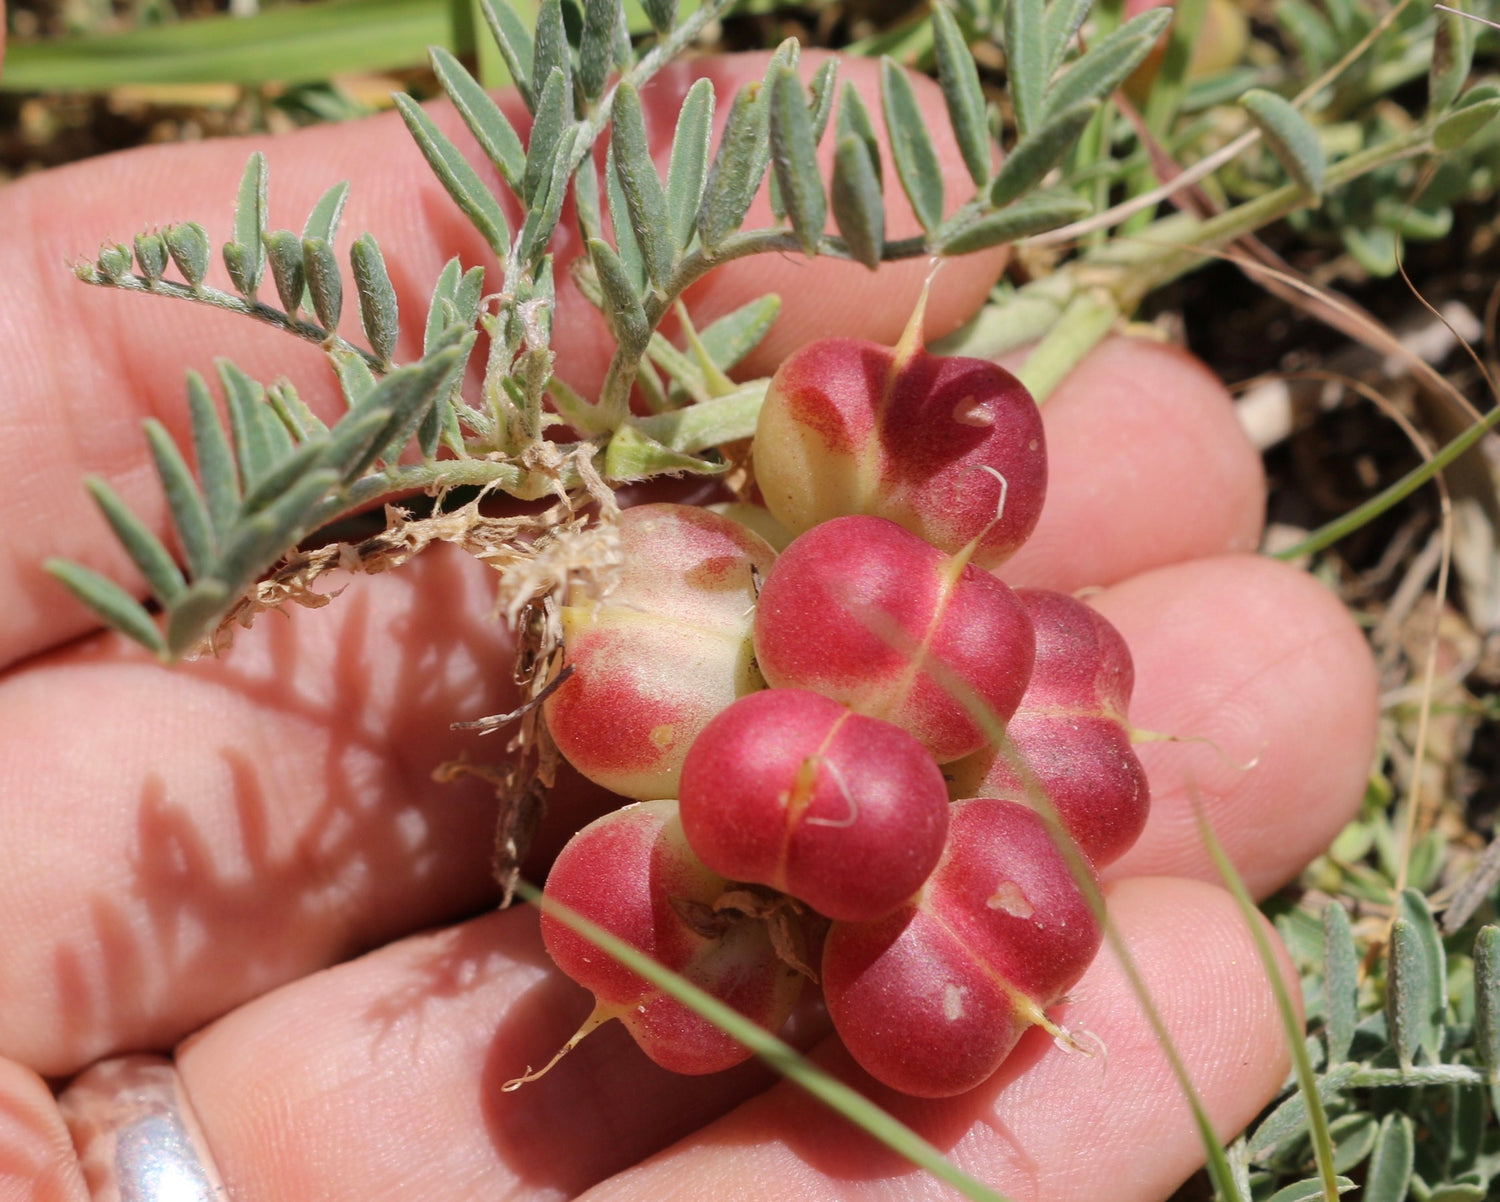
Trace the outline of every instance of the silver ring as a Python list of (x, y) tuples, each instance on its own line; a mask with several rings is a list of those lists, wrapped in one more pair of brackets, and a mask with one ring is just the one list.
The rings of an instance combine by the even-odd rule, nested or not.
[(59, 1098), (93, 1202), (219, 1202), (228, 1196), (172, 1062), (158, 1056), (134, 1055), (97, 1063), (74, 1080)]

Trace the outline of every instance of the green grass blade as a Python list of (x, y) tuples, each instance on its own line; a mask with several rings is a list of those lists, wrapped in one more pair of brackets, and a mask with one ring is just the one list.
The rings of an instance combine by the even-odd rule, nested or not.
[(542, 892), (523, 880), (516, 887), (520, 896), (600, 947), (603, 951), (746, 1046), (769, 1065), (883, 1144), (976, 1202), (1005, 1202), (1003, 1196), (958, 1169), (927, 1141), (859, 1093), (811, 1064), (790, 1046), (728, 1006), (577, 913), (545, 897)]
[[(1287, 991), (1263, 921), (1247, 888), (1213, 831), (1201, 806), (1196, 806), (1196, 817), (1200, 836), (1218, 873), (1231, 894), (1253, 939), (1275, 1001), (1292, 1058), (1300, 1094), (1306, 1101), (1310, 1129), (1322, 1196), (1329, 1202), (1335, 1202), (1340, 1192), (1339, 1181), (1334, 1170), (1334, 1156), (1327, 1118), (1318, 1090), (1318, 1084), (1308, 1053), (1297, 1009)], [(1304, 1196), (1311, 1198), (1318, 1196), (1315, 1192)]]
[(341, 72), (380, 72), (420, 65), (426, 45), (451, 43), (451, 20), (445, 0), (324, 0), (318, 3), (269, 7), (252, 17), (206, 16), (172, 23), (144, 26), (119, 34), (85, 36), (45, 41), (13, 42), (8, 46), (0, 91), (95, 91), (133, 84), (229, 82), (249, 86), (277, 83), (297, 84), (328, 80), (331, 63)]
[(44, 569), (63, 584), (107, 626), (126, 635), (157, 655), (166, 654), (166, 644), (150, 615), (143, 606), (121, 587), (96, 572), (65, 560), (49, 559), (44, 564)]

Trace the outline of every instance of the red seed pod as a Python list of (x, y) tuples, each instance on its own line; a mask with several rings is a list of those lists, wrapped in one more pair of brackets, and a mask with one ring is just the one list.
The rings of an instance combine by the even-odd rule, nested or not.
[[(636, 803), (604, 816), (577, 833), (560, 854), (547, 879), (545, 896), (574, 910), (772, 1031), (783, 1026), (799, 995), (804, 978), (777, 956), (765, 921), (713, 909), (729, 883), (702, 865), (685, 840), (674, 801)], [(585, 1032), (604, 1019), (619, 1018), (654, 1062), (674, 1071), (696, 1075), (732, 1067), (751, 1055), (747, 1049), (544, 911), (540, 926), (547, 950), (562, 971), (596, 995), (596, 1011)]]
[(766, 885), (789, 894), (830, 918), (871, 919), (897, 908), (919, 888), (942, 854), (950, 807), (942, 774), (920, 743), (896, 726), (857, 714), (820, 695), (803, 690), (772, 689), (747, 696), (729, 707), (706, 727), (687, 757), (681, 780), (681, 818), (688, 840), (703, 862), (728, 878)]
[[(1145, 772), (1133, 750), (1126, 715), (1134, 680), (1129, 650), (1120, 634), (1094, 609), (1076, 598), (1049, 590), (1023, 589), (1016, 591), (1032, 619), (1036, 638), (1036, 660), (1029, 686), (1006, 730), (1011, 752), (1027, 765), (1067, 828), (1096, 868), (1113, 862), (1132, 846), (1144, 827), (1149, 812), (1149, 789)], [(1031, 804), (1026, 786), (1005, 751), (986, 750), (950, 765), (950, 791), (954, 797), (1001, 797)]]
[(988, 745), (987, 731), (968, 708), (976, 700), (1003, 722), (1016, 710), (1033, 669), (1034, 638), (1026, 609), (1011, 589), (990, 573), (943, 553), (888, 519), (863, 515), (835, 518), (801, 535), (781, 553), (761, 589), (755, 619), (755, 649), (760, 669), (772, 687), (813, 689), (864, 714), (897, 724), (922, 742), (940, 764), (969, 755)]
[(1046, 453), (1039, 410), (1022, 384), (1006, 370), (986, 360), (936, 356), (914, 346), (891, 348), (858, 339), (834, 338), (812, 342), (785, 360), (774, 375), (759, 417), (754, 449), (756, 477), (768, 509), (795, 534), (835, 517), (862, 513), (887, 517), (950, 554), (979, 539), (973, 562), (991, 568), (1010, 556), (1029, 536), (1039, 518), (1046, 487)]
[(767, 573), (776, 555), (765, 541), (741, 524), (699, 508), (654, 503), (625, 510), (619, 518), (623, 565), (617, 586), (602, 600), (563, 610), (566, 661), (573, 673), (549, 699), (544, 709), (549, 729), (563, 755), (584, 775), (616, 793), (639, 799), (676, 796), (681, 764), (694, 738), (713, 716), (738, 697), (765, 686), (754, 664), (751, 638), (755, 592), (753, 572)]
[(1030, 1025), (1052, 1026), (1043, 1013), (1086, 971), (1102, 940), (1102, 927), (1039, 816), (1022, 806), (1004, 800), (982, 799), (954, 803), (947, 850), (916, 900), (881, 921), (858, 923), (835, 922), (827, 934), (822, 962), (824, 995), (836, 1029), (856, 1061), (878, 1081), (919, 1097), (948, 1097), (973, 1089), (992, 1075)]

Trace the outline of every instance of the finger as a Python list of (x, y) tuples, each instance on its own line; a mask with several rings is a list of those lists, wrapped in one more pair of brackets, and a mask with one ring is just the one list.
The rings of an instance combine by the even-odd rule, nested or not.
[(88, 1202), (89, 1195), (65, 1125), (46, 1084), (30, 1070), (12, 1062), (0, 1060), (0, 1198), (7, 1202)]
[(1042, 408), (1047, 438), (1049, 480), (1046, 504), (1033, 536), (999, 572), (1008, 581), (1069, 591), (1113, 583), (1149, 568), (1231, 551), (1251, 551), (1258, 545), (1265, 507), (1265, 484), (1260, 458), (1237, 422), (1227, 390), (1200, 362), (1180, 350), (1141, 339), (1117, 337), (1105, 341), (1064, 380)]
[[(38, 175), (0, 191), (0, 221), (29, 235), (0, 244), (9, 354), (0, 371), (0, 471), (11, 484), (0, 510), (11, 553), (0, 567), (1, 666), (93, 625), (39, 567), (50, 553), (72, 558), (139, 588), (139, 582), (78, 482), (86, 471), (104, 475), (157, 532), (165, 531), (166, 513), (138, 426), (143, 417), (156, 416), (180, 437), (184, 433), (183, 372), (189, 366), (211, 376), (213, 357), (227, 356), (259, 380), (288, 375), (326, 419), (340, 408), (321, 351), (241, 317), (156, 298), (122, 296), (76, 283), (64, 266), (105, 239), (127, 242), (139, 231), (202, 216), (215, 244), (228, 237), (231, 200), (249, 145), (227, 140), (194, 145), (147, 148)], [(393, 113), (367, 121), (304, 131), (267, 142), (273, 225), (299, 227), (322, 191), (341, 178), (353, 184), (342, 228), (374, 233), (385, 250), (407, 331), (398, 358), (413, 357), (433, 282), (449, 257), (487, 266), (486, 292), (501, 289), (492, 256), (443, 191)], [(769, 290), (784, 296), (777, 330), (751, 369), (764, 370), (790, 346), (831, 332), (893, 338), (909, 314), (927, 267), (918, 261), (885, 268), (873, 295), (865, 269), (777, 254), (731, 264), (712, 274), (694, 293), (695, 304), (708, 319)], [(578, 296), (566, 266), (579, 251), (578, 233), (565, 225), (556, 239), (558, 312), (553, 325), (560, 375), (590, 395), (601, 377), (612, 347), (599, 315)], [(735, 87), (760, 75), (767, 59), (764, 55), (700, 60), (665, 71), (644, 93), (654, 148), (664, 161), (681, 97), (698, 74), (714, 79), (721, 123)], [(999, 269), (993, 253), (951, 262), (928, 312), (928, 331), (936, 337), (977, 309)], [(949, 133), (938, 135), (951, 207), (973, 194)], [(873, 102), (877, 63), (851, 59), (843, 70)], [(947, 130), (936, 86), (916, 81), (933, 130)], [(892, 236), (916, 228), (895, 188), (889, 199)], [(471, 142), (452, 111), (439, 105), (432, 113), (460, 146)], [(359, 342), (354, 305), (348, 304), (344, 331)], [(523, 112), (511, 96), (508, 109), (524, 129)], [(485, 164), (484, 177), (498, 189), (497, 177)], [(227, 286), (222, 267), (209, 280)]]
[(1151, 782), (1151, 814), (1141, 840), (1108, 871), (1112, 878), (1159, 873), (1217, 880), (1197, 825), (1200, 809), (1253, 893), (1262, 897), (1284, 884), (1328, 845), (1359, 808), (1373, 755), (1378, 715), (1377, 675), (1368, 645), (1337, 596), (1312, 577), (1268, 558), (1229, 556), (1181, 564), (1141, 574), (1090, 599), (1127, 639), (1136, 667), (1136, 689), (1129, 716), (1138, 730), (1189, 740), (1136, 745)]
[[(1088, 1031), (1107, 1049), (1104, 1056), (1066, 1055), (1052, 1048), (1040, 1031), (1029, 1034), (990, 1082), (956, 1099), (928, 1103), (871, 1086), (835, 1047), (824, 1059), (827, 1066), (850, 1078), (962, 1168), (1016, 1202), (1111, 1199), (1115, 1202), (1159, 1202), (1205, 1158), (1192, 1118), (1159, 1044), (1113, 954), (1104, 950), (1059, 1013), (1071, 1029)], [(1279, 1088), (1289, 1061), (1267, 980), (1242, 921), (1226, 894), (1186, 881), (1151, 879), (1126, 882), (1113, 891), (1109, 908), (1221, 1140), (1243, 1128)], [(585, 1195), (592, 1202), (708, 1197), (738, 1202), (784, 1197), (787, 1182), (796, 1182), (798, 1195), (834, 1199), (931, 1197), (931, 1178), (875, 1144), (793, 1086), (782, 1084), (645, 1164)], [(1295, 984), (1295, 975), (1283, 960), (1283, 978)]]
[(491, 616), (492, 574), (466, 556), (437, 547), (396, 574), (361, 580), (327, 609), (263, 616), (226, 657), (166, 669), (114, 638), (97, 639), (34, 662), (0, 680), (0, 842), (7, 848), (8, 870), (0, 879), (0, 1051), (49, 1075), (61, 1075), (112, 1051), (168, 1047), (188, 1031), (263, 990), (415, 928), (470, 913), (495, 899), (490, 863), (497, 810), (491, 785), (474, 777), (438, 784), (431, 774), (445, 759), (505, 758), (504, 747), (448, 730), (449, 723), (513, 708), (512, 640)]
[[(588, 997), (547, 966), (530, 911), (502, 913), (441, 934), (418, 937), (271, 994), (220, 1022), (180, 1052), (179, 1067), (227, 1185), (244, 1202), (284, 1198), (569, 1196), (686, 1136), (657, 1159), (598, 1188), (599, 1198), (785, 1198), (791, 1181), (800, 1197), (917, 1195), (931, 1184), (790, 1086), (779, 1086), (695, 1134), (696, 1128), (765, 1084), (757, 1069), (687, 1079), (657, 1071), (613, 1024), (591, 1035), (541, 1080), (502, 1094), (500, 1084), (551, 1053), (589, 1009)], [(1108, 1048), (1107, 1058), (1062, 1054), (1041, 1040), (1027, 1040), (992, 1082), (961, 1098), (931, 1104), (861, 1084), (972, 1173), (1016, 1198), (1158, 1200), (1202, 1158), (1190, 1117), (1158, 1045), (1113, 957), (1105, 952), (1059, 1012), (1068, 1026), (1087, 1029)], [(1191, 882), (1137, 881), (1117, 888), (1111, 907), (1218, 1131), (1225, 1136), (1249, 1121), (1282, 1081), (1287, 1062), (1266, 981), (1240, 917), (1222, 892)], [(835, 1049), (825, 1048), (819, 1057), (842, 1074), (859, 1078)]]

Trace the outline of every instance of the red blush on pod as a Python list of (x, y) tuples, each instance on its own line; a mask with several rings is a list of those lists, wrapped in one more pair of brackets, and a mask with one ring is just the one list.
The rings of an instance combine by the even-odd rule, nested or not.
[(564, 756), (580, 773), (613, 792), (641, 800), (675, 796), (682, 763), (694, 738), (708, 721), (736, 698), (765, 685), (754, 664), (752, 633), (756, 573), (768, 572), (776, 554), (764, 540), (739, 523), (700, 508), (671, 504), (651, 504), (625, 510), (619, 517), (622, 568), (616, 587), (605, 597), (562, 610), (566, 663), (574, 671), (548, 700), (544, 710), (550, 733)]
[(1012, 801), (980, 799), (954, 803), (947, 851), (918, 896), (895, 913), (875, 922), (834, 922), (826, 937), (822, 962), (823, 990), (834, 1026), (853, 1057), (868, 1073), (897, 1090), (923, 1098), (962, 1094), (989, 1079), (1030, 1025), (1050, 1025), (1043, 1012), (1082, 976), (1102, 943), (1102, 927), (1039, 815)]
[[(1036, 635), (1036, 659), (1030, 683), (1006, 729), (1009, 750), (1023, 761), (1056, 810), (1059, 818), (1097, 868), (1121, 857), (1138, 839), (1149, 814), (1149, 787), (1145, 771), (1134, 751), (1125, 716), (1133, 686), (1133, 666), (1126, 642), (1108, 621), (1086, 603), (1065, 594), (1033, 588), (1016, 591), (1031, 616)], [(1006, 753), (987, 749), (949, 766), (950, 790), (954, 797), (1003, 797), (1031, 805), (1025, 782)]]
[[(764, 921), (716, 913), (712, 907), (730, 885), (703, 865), (686, 842), (673, 800), (636, 803), (604, 816), (579, 831), (560, 854), (548, 875), (544, 895), (584, 916), (771, 1031), (784, 1025), (801, 991), (803, 977), (778, 957)], [(729, 1068), (748, 1058), (750, 1051), (709, 1022), (655, 987), (543, 909), (541, 931), (546, 948), (560, 970), (596, 995), (595, 1020), (619, 1018), (651, 1060), (677, 1073), (702, 1074)]]
[(811, 689), (865, 714), (896, 724), (914, 735), (941, 764), (972, 754), (988, 744), (987, 732), (968, 707), (977, 700), (1001, 723), (1010, 718), (1027, 688), (1036, 651), (1031, 619), (1015, 592), (987, 571), (945, 554), (887, 518), (849, 515), (820, 524), (797, 538), (782, 552), (760, 589), (753, 634), (758, 664), (767, 681), (775, 687)]
[(826, 917), (865, 920), (890, 912), (915, 894), (941, 857), (951, 809), (942, 773), (921, 744), (897, 726), (855, 713), (825, 697), (805, 690), (770, 689), (741, 698), (708, 724), (688, 754), (681, 777), (680, 816), (689, 843), (706, 865), (727, 878), (766, 885), (796, 897)]

